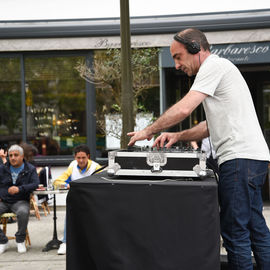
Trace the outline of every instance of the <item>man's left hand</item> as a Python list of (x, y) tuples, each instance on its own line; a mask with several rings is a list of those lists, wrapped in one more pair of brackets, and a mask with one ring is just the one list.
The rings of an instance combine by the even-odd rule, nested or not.
[(166, 143), (166, 148), (169, 148), (175, 143), (179, 140), (179, 134), (181, 133), (171, 132), (167, 132), (163, 133), (155, 139), (153, 146), (153, 147), (162, 148), (163, 148)]
[(19, 188), (16, 186), (12, 186), (8, 189), (8, 193), (12, 195), (19, 193)]
[(126, 134), (129, 136), (131, 136), (131, 138), (128, 144), (128, 146), (132, 146), (134, 145), (136, 141), (145, 140), (145, 139), (150, 140), (152, 139), (153, 135), (153, 134), (148, 131), (146, 127), (145, 129), (144, 129), (140, 131), (134, 132), (130, 132)]

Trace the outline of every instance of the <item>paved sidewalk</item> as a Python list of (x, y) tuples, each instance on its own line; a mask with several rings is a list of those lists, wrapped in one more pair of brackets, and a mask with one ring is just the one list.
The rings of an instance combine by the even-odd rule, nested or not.
[[(8, 250), (4, 253), (0, 255), (0, 269), (7, 270), (62, 270), (66, 269), (66, 255), (58, 255), (56, 249), (51, 250), (47, 252), (42, 252), (42, 250), (46, 245), (53, 237), (53, 211), (51, 211), (50, 215), (45, 216), (42, 209), (40, 211), (41, 218), (39, 221), (31, 211), (31, 213), (29, 221), (28, 228), (31, 244), (26, 253), (22, 254), (17, 253), (17, 248), (15, 240), (9, 240), (9, 246)], [(62, 207), (57, 209), (57, 227), (58, 239), (61, 240), (63, 235), (65, 214), (66, 213), (65, 208)], [(17, 229), (17, 223), (9, 223), (7, 226), (7, 235), (14, 236)], [(49, 208), (52, 210), (52, 207)]]
[[(0, 270), (66, 270), (66, 255), (58, 255), (56, 249), (46, 252), (42, 252), (42, 250), (45, 246), (53, 237), (53, 210), (46, 218), (42, 210), (40, 210), (41, 220), (38, 220), (32, 212), (31, 213), (28, 228), (31, 242), (31, 246), (28, 249), (27, 253), (23, 254), (18, 254), (15, 240), (10, 240), (8, 250), (4, 253), (0, 255)], [(57, 227), (58, 239), (61, 240), (63, 235), (65, 212), (66, 214), (65, 207), (57, 207)], [(17, 223), (7, 224), (7, 234), (11, 236), (14, 235), (17, 229)], [(270, 229), (270, 205), (268, 202), (264, 207), (264, 215)], [(221, 254), (226, 254), (225, 249), (221, 247)]]

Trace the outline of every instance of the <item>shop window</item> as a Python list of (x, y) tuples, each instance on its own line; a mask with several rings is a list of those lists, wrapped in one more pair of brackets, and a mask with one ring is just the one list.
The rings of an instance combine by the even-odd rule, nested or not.
[[(0, 91), (1, 95), (0, 104), (0, 144), (6, 147), (15, 143), (21, 143), (24, 139), (38, 148), (38, 155), (71, 155), (74, 147), (80, 144), (88, 142), (86, 116), (86, 80), (81, 77), (76, 67), (80, 63), (85, 62), (86, 56), (37, 55), (21, 54), (17, 57), (0, 56)], [(105, 116), (119, 112), (120, 96), (119, 88), (121, 82), (120, 78), (111, 83), (94, 83), (96, 91), (96, 110), (97, 128), (96, 141), (97, 157), (107, 157), (107, 151), (111, 148), (106, 145), (106, 133)], [(159, 73), (158, 68), (151, 73), (144, 72), (141, 78), (148, 79), (140, 81), (136, 86), (138, 90), (136, 97), (136, 107), (137, 113), (150, 113), (154, 118), (159, 116)], [(95, 59), (105, 60), (109, 57), (104, 50), (96, 50), (94, 54)], [(148, 65), (158, 65), (158, 53), (151, 60)], [(110, 77), (113, 69), (108, 68), (108, 76)], [(115, 83), (119, 85), (115, 87)]]
[(27, 140), (37, 147), (40, 155), (60, 155), (72, 154), (72, 151), (75, 146), (86, 142), (86, 117), (85, 113), (86, 95), (86, 82), (82, 79), (74, 68), (79, 61), (83, 60), (83, 57), (77, 56), (53, 57), (25, 57), (25, 70), (26, 112)]
[[(121, 125), (121, 97), (121, 67), (120, 50), (113, 49), (107, 50), (96, 50), (94, 53), (94, 69), (85, 76), (95, 84), (96, 92), (96, 107), (97, 129), (97, 153), (103, 156), (107, 156), (106, 152), (111, 149), (120, 147)], [(151, 114), (150, 121), (146, 122), (148, 124), (155, 118), (159, 116), (159, 81), (158, 58), (158, 49), (132, 49), (133, 92), (134, 90), (134, 110), (137, 114), (137, 118), (143, 118), (148, 119)], [(110, 119), (117, 119), (115, 122)]]
[(270, 147), (270, 83), (265, 83), (263, 87), (263, 94), (264, 112), (263, 114), (264, 124), (263, 128), (264, 132), (265, 138), (267, 142), (269, 147)]
[(21, 139), (22, 135), (22, 128), (21, 105), (21, 91), (20, 68), (20, 59), (17, 57), (1, 57), (0, 60), (0, 110), (0, 141), (1, 147), (6, 148), (10, 143), (14, 143)]

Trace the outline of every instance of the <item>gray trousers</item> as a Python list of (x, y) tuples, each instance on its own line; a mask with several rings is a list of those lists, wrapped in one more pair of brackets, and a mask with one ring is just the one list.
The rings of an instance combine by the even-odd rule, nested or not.
[[(18, 230), (15, 235), (17, 244), (25, 241), (27, 225), (28, 223), (30, 211), (30, 203), (27, 201), (22, 201), (24, 200), (11, 204), (0, 201), (0, 215), (7, 212), (12, 212), (16, 214), (17, 216), (17, 220)], [(6, 236), (3, 232), (1, 228), (0, 229), (0, 244), (4, 244), (8, 242), (8, 238)]]

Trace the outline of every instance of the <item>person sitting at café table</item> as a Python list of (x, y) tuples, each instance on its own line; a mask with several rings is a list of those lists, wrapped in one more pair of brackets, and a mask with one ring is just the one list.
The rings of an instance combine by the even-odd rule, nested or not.
[[(101, 168), (99, 164), (95, 162), (90, 159), (90, 151), (87, 145), (80, 145), (74, 148), (74, 152), (75, 160), (71, 162), (66, 171), (60, 176), (56, 179), (55, 179), (53, 184), (56, 189), (58, 188), (65, 187), (69, 189), (69, 184), (71, 181), (79, 179), (88, 176), (92, 175), (95, 171)], [(64, 234), (62, 242), (58, 250), (58, 255), (62, 255), (66, 254), (66, 220), (65, 218)]]
[[(39, 179), (35, 167), (24, 160), (24, 153), (22, 147), (15, 144), (10, 147), (8, 151), (8, 161), (4, 164), (0, 165), (0, 215), (7, 212), (14, 212), (17, 216), (18, 230), (15, 235), (17, 246), (17, 251), (24, 254), (27, 250), (25, 244), (26, 232), (30, 211), (30, 194), (39, 186)], [(8, 248), (8, 239), (0, 227), (0, 255)]]

